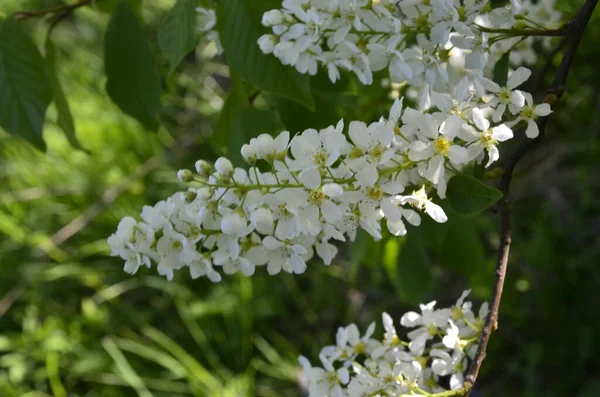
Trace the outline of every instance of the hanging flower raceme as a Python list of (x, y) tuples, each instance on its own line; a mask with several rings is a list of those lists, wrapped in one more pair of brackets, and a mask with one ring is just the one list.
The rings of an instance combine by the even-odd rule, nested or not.
[[(334, 242), (353, 241), (358, 229), (364, 229), (375, 239), (382, 239), (382, 219), (391, 234), (397, 236), (407, 234), (406, 223), (416, 226), (420, 225), (422, 215), (429, 216), (436, 222), (445, 222), (447, 217), (442, 208), (430, 199), (433, 193), (444, 199), (448, 180), (470, 162), (482, 162), (487, 155), (487, 166), (499, 158), (498, 143), (513, 137), (512, 131), (505, 123), (490, 121), (491, 109), (470, 89), (468, 78), (459, 83), (468, 94), (455, 92), (448, 105), (441, 94), (432, 95), (421, 109), (403, 108), (403, 99), (395, 100), (388, 117), (369, 124), (353, 120), (346, 128), (343, 121), (321, 130), (309, 129), (297, 134), (290, 141), (290, 133), (285, 131), (274, 137), (264, 134), (250, 140), (240, 151), (250, 168), (235, 168), (227, 158), (220, 158), (213, 164), (199, 160), (194, 170), (180, 170), (177, 177), (191, 186), (187, 191), (178, 193), (152, 207), (144, 207), (139, 222), (130, 217), (123, 219), (116, 233), (109, 238), (112, 253), (126, 261), (125, 270), (134, 274), (140, 266), (156, 264), (158, 273), (172, 279), (175, 270), (187, 268), (193, 278), (204, 276), (220, 282), (222, 273), (252, 275), (257, 266), (265, 266), (268, 274), (304, 272), (310, 259), (316, 254), (324, 264), (329, 265), (338, 252)], [(518, 109), (511, 124), (531, 121), (528, 108)]]
[(386, 313), (382, 314), (384, 334), (380, 339), (374, 338), (375, 323), (371, 324), (362, 336), (355, 323), (338, 329), (335, 345), (323, 347), (319, 355), (319, 366), (314, 366), (304, 357), (298, 358), (308, 382), (309, 397), (340, 396), (428, 396), (453, 390), (459, 392), (463, 387), (466, 372), (476, 352), (478, 340), (488, 313), (488, 303), (482, 304), (476, 315), (470, 302), (464, 302), (470, 291), (465, 291), (452, 307), (440, 309), (435, 309), (436, 301), (420, 306), (420, 313), (408, 312), (401, 317), (399, 325), (409, 330), (405, 340), (398, 333), (391, 317)]
[[(535, 54), (532, 50), (532, 39), (523, 40), (523, 36), (507, 34), (501, 30), (514, 27), (522, 30), (526, 28), (539, 29), (541, 22), (555, 27), (562, 15), (546, 5), (546, 1), (536, 2), (511, 0), (509, 5), (494, 8), (490, 0), (461, 1), (453, 0), (284, 0), (281, 8), (268, 11), (263, 15), (262, 24), (271, 28), (272, 32), (259, 37), (258, 43), (263, 53), (275, 55), (283, 64), (294, 66), (300, 73), (315, 75), (320, 65), (326, 68), (332, 83), (339, 79), (341, 70), (352, 71), (364, 85), (373, 83), (373, 73), (387, 69), (392, 82), (420, 86), (426, 83), (431, 86), (447, 83), (454, 72), (460, 74), (466, 69), (472, 74), (481, 73), (488, 64), (489, 56), (498, 59), (502, 54), (511, 51), (511, 59), (535, 61)], [(447, 63), (460, 66), (454, 70)], [(494, 34), (493, 28), (500, 29)]]

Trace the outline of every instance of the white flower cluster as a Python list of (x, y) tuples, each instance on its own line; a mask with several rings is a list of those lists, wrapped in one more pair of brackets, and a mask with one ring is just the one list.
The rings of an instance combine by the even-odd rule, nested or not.
[(263, 133), (242, 147), (241, 152), (250, 169), (234, 168), (229, 160), (220, 157), (213, 165), (201, 160), (196, 163), (196, 174), (189, 170), (179, 171), (179, 179), (196, 185), (185, 192), (178, 193), (152, 207), (146, 206), (141, 213), (142, 223), (130, 218), (123, 219), (116, 233), (108, 239), (113, 253), (126, 261), (125, 270), (132, 274), (142, 265), (150, 266), (155, 261), (159, 274), (172, 278), (173, 271), (187, 266), (193, 278), (205, 275), (213, 281), (221, 280), (217, 267), (227, 274), (241, 272), (247, 276), (253, 274), (256, 266), (266, 265), (269, 275), (283, 270), (290, 273), (302, 273), (315, 252), (325, 264), (330, 264), (338, 249), (330, 241), (353, 241), (358, 228), (363, 228), (376, 239), (382, 238), (380, 223), (383, 219), (390, 233), (397, 236), (406, 234), (405, 221), (417, 227), (421, 220), (418, 211), (424, 212), (440, 223), (448, 220), (443, 210), (428, 197), (433, 190), (444, 199), (448, 180), (469, 162), (481, 162), (487, 157), (487, 167), (499, 158), (498, 143), (512, 138), (513, 133), (508, 124), (528, 122), (527, 135), (533, 138), (537, 133), (536, 117), (551, 113), (548, 104), (532, 105), (530, 95), (515, 89), (530, 75), (529, 69), (520, 68), (509, 77), (506, 88), (484, 79), (479, 82), (494, 94), (485, 105), (466, 77), (457, 85), (452, 96), (424, 90), (420, 109), (404, 108), (402, 98), (395, 101), (388, 117), (368, 125), (360, 121), (349, 122), (346, 135), (343, 121), (322, 130), (308, 129), (290, 139), (290, 132), (284, 131), (275, 138)]
[[(554, 0), (533, 2), (526, 0), (523, 7), (518, 0), (511, 0), (509, 5), (492, 9), (490, 0), (284, 0), (281, 8), (266, 12), (263, 16), (262, 24), (272, 28), (272, 33), (261, 36), (257, 42), (264, 53), (273, 54), (284, 64), (293, 66), (301, 73), (316, 74), (320, 63), (328, 70), (329, 77), (333, 83), (340, 77), (340, 69), (352, 71), (363, 84), (372, 84), (373, 73), (387, 68), (392, 82), (421, 86), (426, 83), (430, 86), (449, 84), (449, 74), (458, 73), (480, 76), (488, 63), (491, 44), (515, 37), (509, 44), (496, 48), (493, 52), (506, 52), (518, 43), (522, 36), (504, 32), (493, 34), (489, 28), (544, 28), (529, 15), (537, 12), (540, 21), (554, 23), (561, 15), (548, 6)], [(524, 47), (527, 55), (519, 56), (515, 50), (515, 59), (530, 56), (530, 48)]]
[(198, 7), (197, 6), (196, 10), (198, 14), (197, 18), (198, 22), (198, 27), (199, 31), (203, 34), (202, 38), (202, 42), (207, 43), (214, 43), (215, 47), (216, 47), (214, 55), (219, 55), (223, 53), (223, 48), (221, 44), (220, 37), (216, 28), (217, 21), (216, 14), (215, 10)]
[[(545, 29), (555, 29), (560, 27), (564, 22), (562, 13), (555, 8), (555, 0), (539, 0), (535, 2), (528, 0), (520, 0), (520, 5), (515, 3), (517, 10), (516, 21), (510, 19), (509, 23), (504, 23), (501, 27), (507, 28), (524, 29), (528, 28)], [(487, 64), (494, 64), (504, 54), (510, 51), (510, 61), (512, 65), (534, 64), (537, 59), (537, 55), (534, 46), (535, 41), (540, 41), (545, 50), (550, 50), (554, 37), (548, 37), (530, 36), (528, 37), (516, 36), (514, 37), (509, 37), (498, 40), (491, 46), (490, 57)], [(485, 27), (499, 27), (483, 17), (476, 22)]]
[(387, 313), (383, 313), (382, 321), (385, 332), (382, 339), (374, 339), (375, 323), (371, 324), (362, 336), (355, 324), (339, 328), (336, 337), (336, 344), (324, 347), (319, 356), (322, 367), (313, 367), (304, 356), (299, 359), (308, 380), (309, 397), (414, 396), (428, 396), (462, 388), (469, 363), (476, 353), (477, 342), (488, 313), (488, 303), (481, 304), (477, 317), (472, 310), (472, 304), (464, 301), (470, 291), (465, 291), (451, 308), (435, 309), (435, 301), (420, 306), (421, 313), (409, 312), (401, 316), (400, 325), (411, 330), (407, 334), (407, 340), (402, 340), (397, 333), (393, 320)]

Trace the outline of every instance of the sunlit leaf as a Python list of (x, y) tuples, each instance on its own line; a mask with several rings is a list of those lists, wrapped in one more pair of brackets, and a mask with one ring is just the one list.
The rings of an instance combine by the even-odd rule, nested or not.
[(490, 207), (503, 196), (501, 192), (486, 185), (477, 179), (466, 175), (456, 175), (449, 180), (447, 190), (447, 195), (450, 203), (455, 210), (463, 214), (470, 214), (480, 212)]

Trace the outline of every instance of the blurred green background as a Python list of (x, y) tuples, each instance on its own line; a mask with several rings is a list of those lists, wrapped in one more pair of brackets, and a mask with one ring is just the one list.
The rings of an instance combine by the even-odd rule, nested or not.
[[(320, 347), (333, 342), (337, 326), (355, 322), (364, 329), (373, 320), (379, 323), (382, 310), (398, 317), (418, 303), (436, 299), (443, 305), (452, 303), (464, 288), (473, 288), (472, 298), (478, 302), (490, 298), (499, 222), (492, 213), (469, 217), (451, 216), (451, 222), (442, 226), (426, 224), (405, 238), (386, 239), (378, 245), (362, 234), (354, 244), (341, 247), (341, 255), (329, 268), (313, 261), (304, 275), (269, 277), (261, 268), (253, 278), (229, 277), (218, 285), (180, 273), (171, 283), (145, 268), (132, 277), (122, 271), (122, 260), (110, 258), (106, 240), (124, 215), (137, 215), (144, 204), (152, 204), (182, 188), (174, 176), (178, 168), (191, 167), (197, 158), (212, 159), (229, 151), (227, 137), (212, 138), (230, 83), (229, 69), (222, 57), (210, 58), (214, 48), (202, 45), (185, 59), (178, 72), (164, 79), (160, 132), (151, 134), (117, 108), (106, 95), (102, 48), (103, 37), (110, 14), (83, 7), (56, 27), (53, 36), (58, 49), (59, 75), (76, 122), (77, 136), (87, 152), (73, 149), (55, 123), (55, 110), (51, 107), (43, 135), (49, 148), (46, 154), (0, 131), (0, 397), (84, 396), (301, 396), (304, 388), (296, 358), (302, 353), (315, 361)], [(600, 80), (597, 73), (600, 66), (600, 13), (595, 13), (568, 81), (567, 93), (556, 109), (545, 142), (522, 161), (513, 186), (514, 212), (513, 245), (498, 330), (493, 336), (474, 396), (600, 396), (600, 313)], [(376, 84), (365, 88), (350, 80), (339, 93), (327, 84), (314, 83), (318, 112), (261, 93), (254, 106), (278, 109), (283, 123), (291, 130), (330, 123), (342, 116), (372, 119), (389, 107), (388, 92)], [(154, 47), (157, 31), (174, 0), (145, 0), (140, 8), (146, 34)], [(1, 0), (0, 18), (16, 11), (41, 9), (62, 4), (51, 0)], [(30, 18), (22, 24), (41, 43), (48, 21)], [(536, 86), (536, 77), (549, 50), (540, 49), (531, 89), (544, 96)], [(558, 6), (569, 16), (583, 2), (560, 0)], [(506, 154), (519, 142), (513, 142), (500, 149)]]

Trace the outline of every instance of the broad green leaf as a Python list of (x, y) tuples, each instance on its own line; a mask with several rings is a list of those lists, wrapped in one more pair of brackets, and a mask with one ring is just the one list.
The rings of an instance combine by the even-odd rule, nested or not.
[(326, 74), (321, 73), (311, 78), (311, 90), (315, 103), (316, 111), (312, 111), (294, 101), (288, 99), (273, 95), (269, 98), (269, 102), (276, 108), (287, 129), (294, 133), (310, 128), (320, 129), (331, 125), (335, 125), (339, 120), (343, 118), (356, 101), (356, 96), (351, 92), (349, 86), (350, 82), (348, 78), (343, 78), (335, 84), (331, 83)]
[(494, 67), (493, 76), (493, 81), (501, 86), (506, 86), (508, 78), (510, 52), (511, 51), (507, 52), (499, 59)]
[(431, 261), (427, 253), (426, 246), (420, 233), (416, 230), (411, 230), (406, 237), (392, 237), (388, 239), (384, 247), (383, 264), (400, 298), (412, 304), (416, 304), (423, 301), (429, 294), (433, 286), (433, 281), (431, 269)]
[[(99, 1), (94, 1), (92, 6), (102, 12), (111, 13), (115, 11), (115, 10), (122, 0), (103, 0)], [(129, 5), (137, 17), (141, 20), (141, 6), (142, 0), (126, 0)]]
[(248, 100), (244, 85), (234, 73), (231, 77), (232, 83), (226, 99), (217, 121), (213, 135), (210, 139), (211, 143), (227, 148), (232, 132), (236, 115), (240, 108), (248, 106)]
[(149, 129), (154, 130), (158, 129), (158, 111), (160, 106), (161, 88), (159, 72), (148, 42), (145, 38), (141, 27), (131, 8), (126, 1), (122, 1), (115, 10), (108, 26), (105, 39), (105, 66), (108, 79), (106, 86), (107, 91), (112, 100), (126, 113), (139, 121)]
[(466, 175), (458, 175), (451, 178), (448, 184), (447, 191), (447, 195), (450, 203), (455, 210), (462, 214), (470, 214), (480, 212), (490, 207), (503, 196), (501, 192), (486, 185), (477, 179)]
[(46, 48), (46, 62), (51, 79), (53, 95), (53, 99), (57, 112), (57, 123), (65, 134), (70, 144), (75, 148), (80, 150), (84, 150), (77, 139), (75, 129), (73, 118), (66, 98), (62, 89), (56, 68), (56, 49), (49, 36), (46, 41), (45, 50)]
[(278, 114), (274, 111), (249, 107), (242, 107), (238, 109), (229, 141), (227, 157), (237, 166), (243, 166), (245, 162), (240, 152), (241, 147), (252, 138), (264, 133), (273, 135), (284, 130), (284, 128)]
[(309, 76), (298, 73), (294, 68), (283, 65), (273, 54), (263, 54), (257, 43), (258, 38), (268, 31), (261, 25), (262, 13), (270, 9), (269, 5), (262, 7), (265, 3), (252, 0), (221, 0), (217, 9), (217, 25), (222, 45), (227, 56), (231, 69), (247, 82), (265, 91), (274, 93), (293, 100), (314, 111), (315, 105), (310, 91)]
[(178, 0), (166, 18), (161, 27), (158, 34), (158, 44), (161, 50), (166, 56), (169, 62), (169, 73), (173, 72), (181, 61), (191, 50), (195, 48), (197, 41), (197, 31), (196, 0)]
[(9, 18), (0, 23), (0, 126), (10, 134), (23, 138), (42, 150), (46, 147), (42, 134), (44, 119), (47, 108), (52, 99), (52, 85), (46, 65), (35, 44), (22, 29), (19, 22), (12, 18)]

